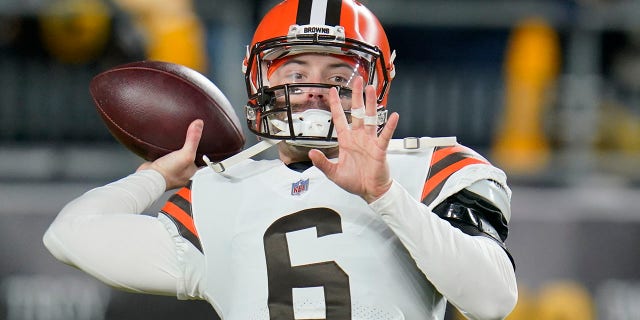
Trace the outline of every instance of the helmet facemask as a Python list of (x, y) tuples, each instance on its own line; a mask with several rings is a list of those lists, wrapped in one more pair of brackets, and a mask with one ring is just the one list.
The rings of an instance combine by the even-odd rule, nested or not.
[[(317, 148), (332, 147), (336, 145), (337, 135), (331, 118), (331, 114), (327, 99), (317, 100), (310, 100), (300, 99), (299, 96), (310, 95), (328, 95), (331, 88), (337, 88), (339, 98), (346, 115), (348, 123), (351, 123), (352, 90), (347, 87), (315, 83), (293, 83), (264, 88), (260, 96), (264, 100), (259, 104), (246, 106), (247, 120), (252, 131), (265, 138), (285, 140), (289, 143), (297, 145)], [(381, 129), (386, 121), (387, 111), (381, 106), (378, 111), (378, 124)]]
[[(385, 125), (387, 116), (386, 108), (380, 104), (384, 101), (390, 80), (384, 67), (386, 63), (378, 48), (355, 40), (345, 39), (342, 27), (314, 26), (302, 26), (292, 25), (288, 37), (280, 37), (256, 43), (247, 54), (245, 76), (247, 90), (250, 94), (245, 113), (249, 129), (259, 136), (271, 139), (285, 140), (293, 144), (317, 148), (337, 146), (337, 138), (333, 125), (327, 98), (330, 88), (337, 87), (341, 103), (350, 124), (351, 120), (350, 112), (351, 108), (352, 80), (358, 75), (363, 77), (365, 84), (373, 84), (377, 90), (378, 119), (379, 131)], [(343, 61), (351, 61), (352, 72), (342, 72), (340, 81), (306, 82), (304, 78), (270, 84), (269, 79), (275, 69), (279, 68), (282, 61), (302, 54), (312, 54), (335, 57)], [(307, 95), (321, 95), (325, 98), (312, 103), (301, 98)], [(356, 109), (364, 106), (352, 106)]]

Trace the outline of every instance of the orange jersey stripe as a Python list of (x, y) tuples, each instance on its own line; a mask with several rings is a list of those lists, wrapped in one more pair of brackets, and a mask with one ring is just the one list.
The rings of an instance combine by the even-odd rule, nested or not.
[(189, 188), (183, 187), (185, 188), (182, 188), (175, 194), (179, 195), (190, 203), (191, 203), (191, 191)]
[(440, 149), (436, 149), (436, 150), (433, 155), (431, 162), (432, 165), (438, 162), (444, 158), (449, 155), (457, 152), (464, 153), (469, 153), (469, 149), (463, 146), (459, 145), (454, 145), (456, 146), (447, 147)]
[(488, 164), (488, 162), (479, 159), (473, 158), (465, 158), (448, 166), (437, 173), (428, 179), (425, 183), (421, 197), (422, 200), (442, 182), (454, 173), (459, 170), (468, 165), (475, 164)]
[(198, 236), (198, 234), (192, 217), (190, 216), (183, 210), (172, 202), (167, 202), (162, 209), (162, 211), (170, 215), (181, 223), (186, 228), (195, 235)]

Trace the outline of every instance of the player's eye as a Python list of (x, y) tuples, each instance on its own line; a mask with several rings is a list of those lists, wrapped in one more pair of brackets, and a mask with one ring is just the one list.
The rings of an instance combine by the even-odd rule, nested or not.
[(337, 76), (333, 76), (328, 80), (333, 84), (338, 84), (343, 85), (347, 83), (348, 81), (349, 80), (345, 77), (341, 75), (335, 75)]
[(292, 83), (296, 83), (303, 82), (305, 78), (306, 78), (304, 74), (297, 72), (295, 72), (290, 74), (289, 78)]

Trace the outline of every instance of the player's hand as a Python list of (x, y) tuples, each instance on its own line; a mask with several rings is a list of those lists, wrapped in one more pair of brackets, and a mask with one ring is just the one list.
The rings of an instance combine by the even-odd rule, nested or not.
[[(323, 172), (329, 179), (348, 192), (361, 196), (368, 203), (373, 202), (389, 190), (392, 182), (386, 156), (386, 151), (390, 140), (397, 125), (399, 117), (396, 112), (389, 116), (386, 126), (378, 137), (377, 132), (378, 125), (365, 124), (364, 118), (352, 117), (352, 122), (349, 126), (336, 89), (334, 88), (330, 91), (329, 98), (333, 122), (337, 132), (339, 147), (338, 162), (330, 162), (323, 153), (316, 149), (309, 151), (309, 156), (315, 166)], [(376, 89), (370, 85), (363, 88), (363, 81), (361, 76), (355, 80), (352, 95), (352, 108), (365, 107), (365, 117), (376, 117)], [(366, 97), (366, 106), (363, 96), (363, 89)]]
[(193, 121), (188, 128), (186, 135), (185, 142), (182, 148), (172, 152), (151, 162), (145, 162), (136, 170), (152, 169), (157, 171), (162, 174), (166, 182), (166, 190), (174, 189), (185, 186), (193, 175), (197, 171), (197, 167), (194, 162), (198, 145), (201, 138), (204, 124), (202, 120), (198, 119)]

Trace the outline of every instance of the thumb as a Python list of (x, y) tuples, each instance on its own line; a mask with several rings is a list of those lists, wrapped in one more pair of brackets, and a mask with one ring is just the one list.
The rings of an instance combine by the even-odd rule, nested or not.
[(185, 141), (184, 146), (183, 144), (182, 150), (186, 152), (195, 156), (200, 140), (201, 140), (204, 124), (203, 120), (197, 119), (190, 124), (187, 130)]
[(316, 167), (326, 175), (329, 176), (329, 172), (331, 171), (334, 164), (330, 161), (328, 159), (322, 152), (316, 149), (313, 149), (309, 151), (308, 155), (314, 166)]

